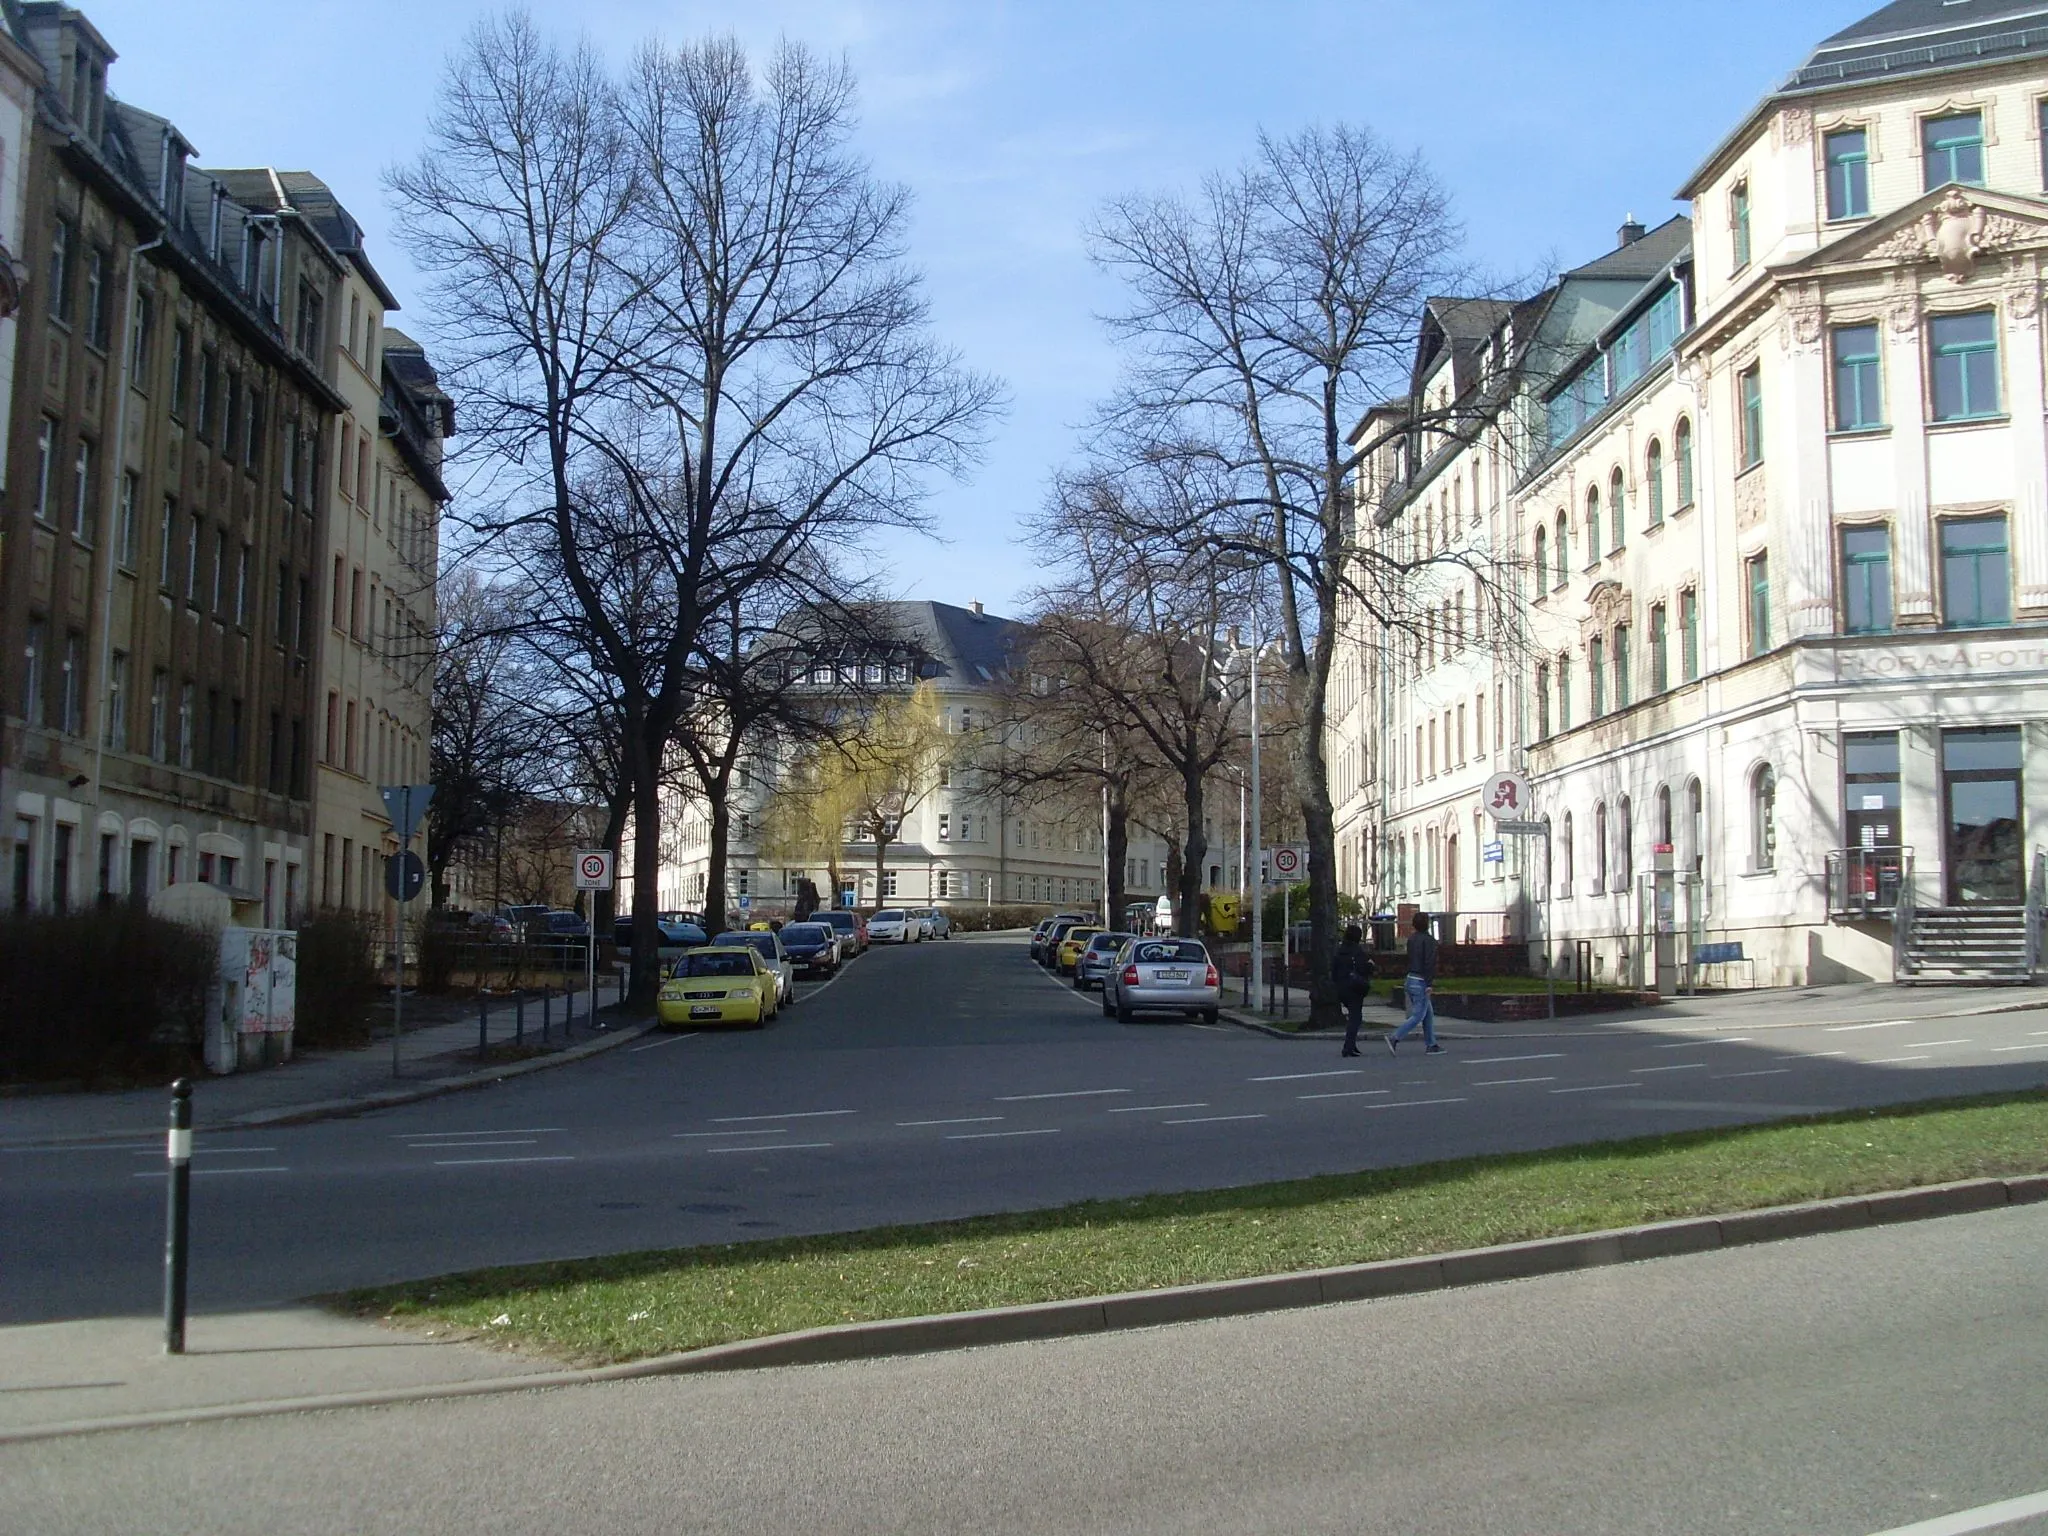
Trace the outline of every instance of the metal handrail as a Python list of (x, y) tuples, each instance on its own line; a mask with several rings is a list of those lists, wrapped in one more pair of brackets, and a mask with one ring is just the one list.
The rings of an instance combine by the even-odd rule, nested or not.
[(2037, 847), (2034, 854), (2026, 902), (2027, 975), (2032, 982), (2042, 970), (2044, 946), (2048, 946), (2048, 933), (2044, 933), (2044, 922), (2048, 922), (2048, 848)]
[(1892, 911), (1913, 849), (1902, 844), (1829, 850), (1825, 856), (1828, 909), (1831, 916), (1871, 916)]
[(1900, 880), (1893, 910), (1892, 952), (1895, 982), (1906, 978), (1912, 971), (1909, 943), (1914, 923), (1916, 897), (1913, 855), (1911, 849), (1905, 849)]

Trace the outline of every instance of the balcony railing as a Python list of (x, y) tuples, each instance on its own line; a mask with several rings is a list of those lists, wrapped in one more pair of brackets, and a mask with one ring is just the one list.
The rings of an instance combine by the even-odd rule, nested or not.
[(1826, 867), (1829, 913), (1834, 918), (1854, 918), (1891, 914), (1899, 904), (1900, 892), (1910, 876), (1914, 851), (1905, 845), (1833, 849), (1826, 854)]

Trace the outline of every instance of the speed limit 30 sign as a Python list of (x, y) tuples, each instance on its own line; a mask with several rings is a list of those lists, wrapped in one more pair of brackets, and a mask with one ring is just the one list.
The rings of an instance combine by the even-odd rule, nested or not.
[(1269, 849), (1266, 855), (1268, 878), (1271, 883), (1288, 884), (1298, 883), (1303, 877), (1306, 869), (1306, 849), (1300, 845), (1281, 845)]
[(578, 890), (606, 891), (614, 887), (614, 856), (611, 850), (605, 849), (578, 850), (574, 857), (574, 888)]

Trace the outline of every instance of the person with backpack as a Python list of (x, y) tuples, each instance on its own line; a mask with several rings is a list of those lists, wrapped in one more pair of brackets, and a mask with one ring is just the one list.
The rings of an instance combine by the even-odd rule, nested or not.
[(1431, 933), (1428, 916), (1418, 910), (1412, 918), (1412, 933), (1407, 944), (1407, 972), (1404, 988), (1410, 1011), (1402, 1024), (1387, 1038), (1390, 1054), (1395, 1053), (1399, 1042), (1420, 1025), (1423, 1030), (1427, 1054), (1441, 1053), (1443, 1048), (1435, 1040), (1432, 991), (1437, 969), (1438, 943)]
[(1348, 1016), (1342, 1056), (1358, 1057), (1357, 1039), (1362, 1023), (1362, 1006), (1369, 993), (1369, 984), (1375, 973), (1374, 962), (1362, 944), (1362, 928), (1355, 923), (1346, 926), (1343, 939), (1333, 962), (1333, 976), (1338, 1000)]

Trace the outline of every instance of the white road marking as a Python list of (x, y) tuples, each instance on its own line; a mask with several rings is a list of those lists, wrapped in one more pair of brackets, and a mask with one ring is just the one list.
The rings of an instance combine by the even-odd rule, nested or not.
[(1338, 1091), (1298, 1095), (1298, 1099), (1303, 1101), (1375, 1096), (1387, 1096), (1391, 1094), (1391, 1089), (1361, 1090)]
[(165, 1149), (162, 1141), (148, 1143), (23, 1145), (13, 1146), (0, 1146), (0, 1153), (13, 1153), (60, 1154), (78, 1152), (130, 1152), (151, 1151), (161, 1154)]
[(1734, 1073), (1717, 1075), (1717, 1080), (1746, 1078), (1770, 1075), (1787, 1075), (1794, 1069), (1781, 1067), (1773, 1069), (1757, 1069)]
[(1161, 1123), (1169, 1125), (1177, 1125), (1249, 1120), (1268, 1118), (1262, 1113), (1242, 1114), (1205, 1117), (1194, 1117), (1168, 1120)]
[(1799, 1054), (1791, 1059), (1819, 1059), (1846, 1056), (1849, 1052), (1840, 1049), (1834, 1050)]
[(1183, 1103), (1140, 1106), (1121, 1106), (1108, 1108), (1107, 1113), (1134, 1113), (1210, 1107), (1206, 1101)]
[(662, 1038), (629, 1048), (629, 1053), (637, 1053), (698, 1036), (702, 1032), (696, 1031), (669, 1034)]
[(1913, 1021), (1907, 1020), (1895, 1020), (1870, 1023), (1834, 1026), (1826, 1026), (1824, 1032), (1852, 1032), (1884, 1028), (1897, 1027)]
[(1924, 1054), (1896, 1056), (1889, 1058), (1879, 1058), (1873, 1059), (1865, 1064), (1893, 1064), (1931, 1059), (1929, 1055)]
[[(264, 1166), (260, 1167), (221, 1167), (193, 1168), (189, 1171), (196, 1177), (238, 1174), (282, 1173), (292, 1171), (286, 1166)], [(134, 1173), (130, 1177), (141, 1178), (168, 1177), (165, 1169), (154, 1169)]]
[(1304, 1080), (1349, 1075), (1359, 1075), (1363, 1069), (1335, 1069), (1331, 1070), (1255, 1077), (1247, 1080), (1253, 1083)]
[(1059, 1134), (1059, 1127), (998, 1132), (968, 1133), (950, 1133), (945, 1139), (954, 1140), (991, 1139), (1049, 1134)]
[(2048, 1031), (2029, 1031), (2030, 1037), (2048, 1036)]
[(465, 1149), (471, 1148), (528, 1145), (537, 1144), (538, 1138), (529, 1137), (506, 1139), (447, 1141), (422, 1141), (409, 1144), (408, 1150)]
[(517, 1128), (486, 1130), (408, 1133), (395, 1133), (389, 1138), (409, 1141), (422, 1139), (465, 1138), (484, 1136), (533, 1136), (561, 1133), (562, 1128)]
[(1974, 1508), (1876, 1533), (1875, 1536), (1965, 1536), (2048, 1513), (2048, 1490)]
[(1471, 1086), (1500, 1086), (1552, 1082), (1556, 1081), (1555, 1075), (1505, 1079), (1475, 1080)]
[(1640, 1089), (1642, 1085), (1630, 1083), (1611, 1084), (1568, 1087), (1549, 1090), (1552, 1094), (1571, 1094), (1606, 1091)]
[(1463, 1103), (1469, 1101), (1461, 1096), (1411, 1101), (1403, 1101), (1388, 1105), (1366, 1106), (1367, 1110), (1378, 1111), (1400, 1108)]
[(1462, 1059), (1465, 1065), (1495, 1064), (1528, 1061), (1562, 1059), (1565, 1053), (1538, 1053), (1536, 1054)]
[(1658, 1073), (1681, 1070), (1700, 1069), (1706, 1069), (1707, 1063), (1682, 1063), (1662, 1066), (1635, 1068), (1630, 1070), (1639, 1074)]
[(755, 1154), (774, 1151), (828, 1148), (834, 1144), (828, 1143), (757, 1143), (744, 1146), (704, 1149), (711, 1155), (736, 1153)]
[(708, 1123), (721, 1124), (732, 1124), (843, 1116), (859, 1113), (851, 1108), (826, 1111), (796, 1112), (729, 1117), (712, 1117)]
[(476, 1166), (568, 1161), (576, 1160), (572, 1155), (543, 1155), (481, 1159), (437, 1160), (433, 1166)]
[(1991, 1048), (1994, 1052), (2003, 1053), (2020, 1051), (2048, 1049), (2048, 1041), (2040, 1044), (2026, 1044)]
[(771, 1136), (788, 1134), (787, 1126), (756, 1130), (686, 1133), (671, 1133), (673, 1139), (698, 1139), (717, 1138), (726, 1139), (745, 1136)]
[(1739, 1043), (1749, 1043), (1752, 1037), (1718, 1037), (1707, 1039), (1689, 1039), (1671, 1043), (1659, 1044), (1652, 1048), (1663, 1050), (1672, 1050)]
[[(262, 1146), (232, 1147), (198, 1147), (193, 1150), (193, 1156), (218, 1155), (242, 1155), (256, 1153), (270, 1153), (279, 1150), (273, 1144)], [(160, 1147), (147, 1152), (135, 1152), (134, 1156), (162, 1156), (164, 1149)]]
[(900, 1128), (989, 1123), (999, 1122), (1006, 1117), (1000, 1116), (982, 1116), (924, 1120), (909, 1122), (896, 1122), (896, 1126)]
[(1110, 1088), (1104, 1089), (1055, 1092), (1005, 1096), (997, 1096), (994, 1102), (1025, 1102), (1086, 1097), (1124, 1095), (1135, 1091), (1128, 1088)]
[(1969, 1038), (1951, 1039), (1908, 1043), (1908, 1049), (1919, 1049), (1972, 1043)]

